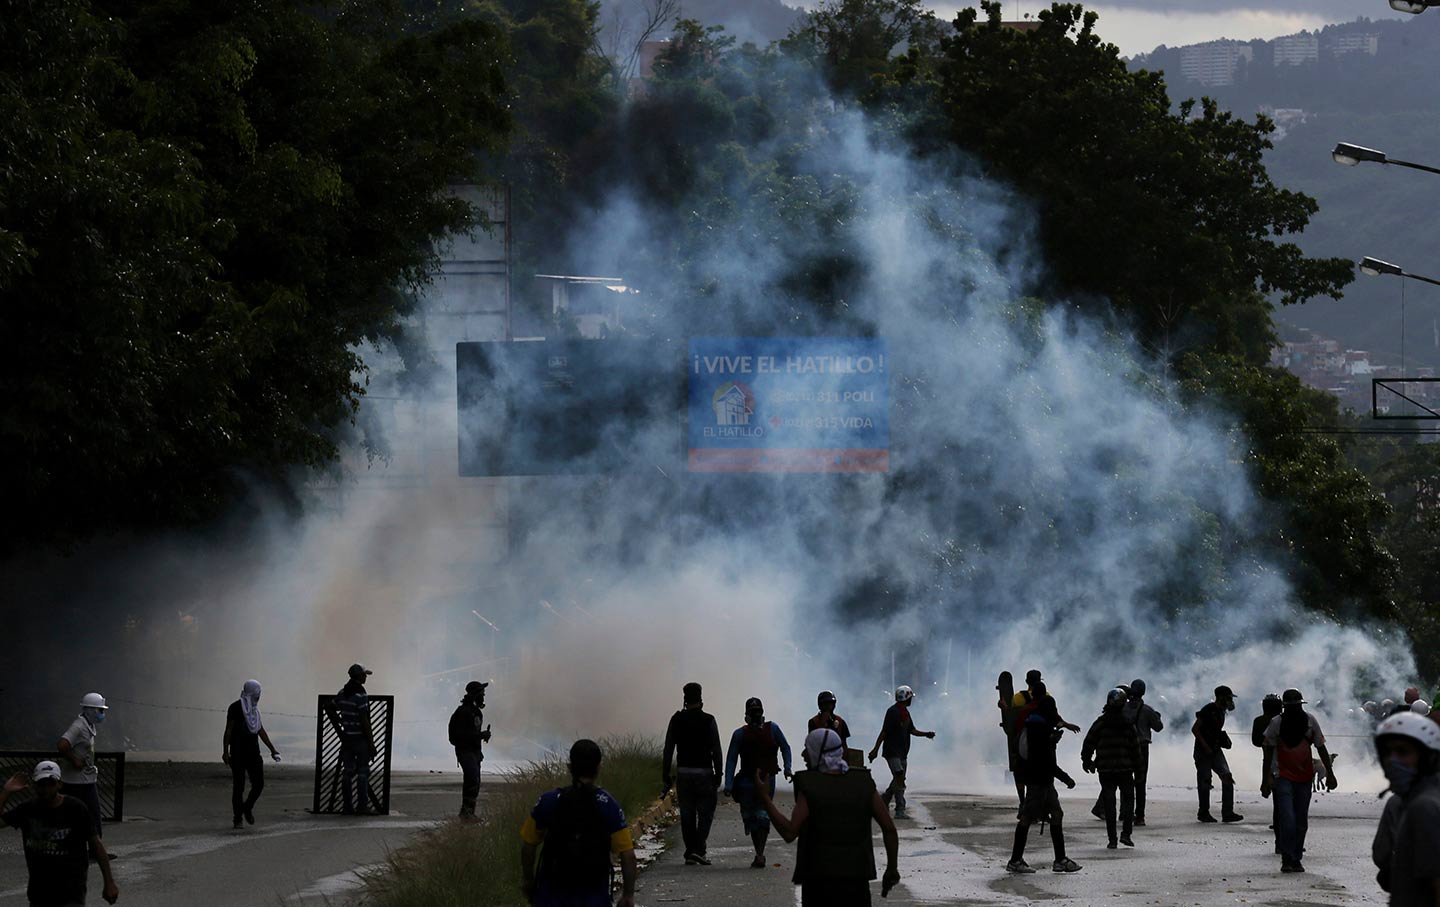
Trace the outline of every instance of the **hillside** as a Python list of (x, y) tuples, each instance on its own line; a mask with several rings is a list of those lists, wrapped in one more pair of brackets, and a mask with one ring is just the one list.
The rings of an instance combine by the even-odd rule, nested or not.
[[(722, 26), (741, 43), (752, 42), (762, 46), (784, 37), (803, 12), (796, 6), (789, 6), (779, 0), (682, 0), (681, 15), (708, 24)], [(609, 21), (618, 11), (623, 17), (637, 18), (644, 7), (644, 0), (602, 0), (603, 21)]]
[[(1440, 176), (1378, 165), (1343, 167), (1331, 161), (1330, 150), (1338, 140), (1382, 149), (1396, 158), (1440, 166), (1440, 13), (1395, 20), (1359, 20), (1312, 33), (1320, 49), (1314, 61), (1275, 64), (1276, 42), (1247, 42), (1254, 58), (1236, 66), (1233, 84), (1202, 84), (1183, 77), (1183, 48), (1161, 48), (1135, 61), (1135, 65), (1164, 71), (1174, 100), (1208, 95), (1238, 113), (1274, 112), (1287, 128), (1268, 158), (1269, 170), (1276, 184), (1314, 196), (1321, 208), (1299, 243), (1310, 254), (1359, 258), (1367, 254), (1396, 263), (1415, 273), (1440, 278)], [(1278, 320), (1341, 340), (1346, 347), (1369, 350), (1384, 362), (1399, 362), (1401, 281), (1360, 276), (1341, 301), (1319, 301), (1277, 312)], [(1440, 365), (1440, 289), (1411, 281), (1406, 286), (1406, 353), (1410, 365)], [(1374, 55), (1365, 50), (1341, 54), (1327, 52), (1347, 37), (1376, 35)]]

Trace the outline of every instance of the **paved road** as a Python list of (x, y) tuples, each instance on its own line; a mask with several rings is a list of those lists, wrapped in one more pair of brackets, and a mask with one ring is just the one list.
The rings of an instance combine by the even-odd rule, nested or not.
[[(382, 863), (388, 850), (400, 847), (415, 830), (448, 816), (458, 807), (459, 774), (395, 774), (392, 785), (392, 814), (384, 817), (319, 817), (306, 813), (312, 798), (313, 768), (301, 766), (268, 766), (265, 791), (256, 809), (257, 825), (237, 830), (231, 828), (229, 769), (222, 765), (133, 763), (127, 765), (126, 822), (105, 827), (106, 846), (118, 854), (114, 869), (123, 904), (163, 907), (204, 904), (208, 907), (254, 907), (258, 905), (310, 905), (344, 903), (344, 893), (353, 887), (356, 868)], [(25, 871), (19, 832), (4, 829), (0, 834), (0, 907), (24, 904)], [(99, 873), (91, 869), (91, 902), (99, 903)]]
[[(873, 887), (876, 905), (1021, 905), (1042, 901), (1059, 907), (1071, 905), (1231, 905), (1244, 903), (1271, 906), (1386, 904), (1375, 883), (1368, 849), (1381, 806), (1373, 797), (1338, 794), (1315, 798), (1305, 875), (1281, 875), (1266, 819), (1228, 826), (1202, 826), (1194, 821), (1193, 793), (1174, 791), (1175, 799), (1151, 800), (1147, 828), (1137, 829), (1135, 850), (1107, 851), (1104, 826), (1088, 814), (1091, 799), (1066, 799), (1068, 854), (1084, 867), (1073, 876), (1049, 872), (1052, 855), (1049, 839), (1033, 833), (1026, 857), (1040, 872), (1018, 877), (1005, 872), (1015, 825), (1014, 803), (1007, 799), (966, 796), (911, 796), (912, 821), (900, 821), (902, 885), (884, 902)], [(795, 850), (772, 837), (765, 871), (747, 868), (752, 854), (733, 804), (722, 805), (711, 841), (712, 868), (684, 866), (676, 828), (666, 833), (672, 846), (642, 875), (637, 900), (642, 905), (684, 904), (688, 907), (796, 907), (799, 897), (790, 880)], [(1269, 803), (1243, 804), (1255, 817), (1268, 816)], [(883, 852), (877, 834), (877, 865), (883, 866)]]

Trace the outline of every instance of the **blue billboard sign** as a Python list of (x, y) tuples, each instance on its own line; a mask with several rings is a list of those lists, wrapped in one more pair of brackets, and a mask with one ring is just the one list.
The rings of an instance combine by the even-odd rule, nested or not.
[(688, 466), (691, 472), (805, 472), (860, 473), (889, 471), (889, 387), (885, 340), (876, 338), (809, 337), (805, 338), (692, 338), (689, 343), (688, 378)]

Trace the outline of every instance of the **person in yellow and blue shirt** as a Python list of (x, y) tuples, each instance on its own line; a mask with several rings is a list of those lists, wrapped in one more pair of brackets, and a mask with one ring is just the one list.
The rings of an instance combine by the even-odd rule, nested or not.
[(581, 739), (572, 746), (568, 760), (573, 785), (542, 794), (522, 827), (522, 887), (527, 900), (537, 907), (611, 907), (612, 855), (619, 857), (622, 873), (623, 894), (616, 907), (633, 907), (637, 866), (632, 837), (621, 805), (607, 792), (596, 785), (603, 753), (593, 740)]

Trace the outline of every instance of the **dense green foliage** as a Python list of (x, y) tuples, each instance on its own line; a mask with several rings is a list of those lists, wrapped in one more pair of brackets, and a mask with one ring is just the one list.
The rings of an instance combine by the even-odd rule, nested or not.
[(324, 16), (289, 0), (226, 3), (15, 1), (0, 16), (0, 245), (0, 326), (12, 346), (0, 376), (7, 403), (0, 431), (6, 473), (13, 478), (2, 547), (209, 517), (233, 501), (245, 474), (277, 480), (295, 466), (320, 466), (335, 456), (334, 429), (349, 419), (364, 384), (361, 344), (392, 334), (431, 270), (435, 239), (473, 224), (469, 207), (444, 195), (446, 185), (480, 177), (477, 153), (497, 146), (510, 122), (501, 102), (503, 35), (482, 21), (461, 21), (423, 35), (406, 33), (404, 19), (383, 0), (348, 3)]

